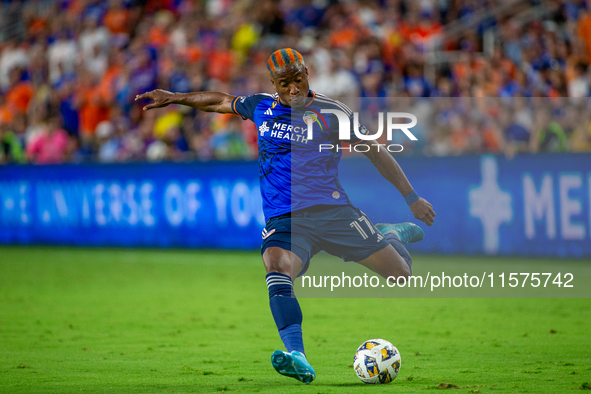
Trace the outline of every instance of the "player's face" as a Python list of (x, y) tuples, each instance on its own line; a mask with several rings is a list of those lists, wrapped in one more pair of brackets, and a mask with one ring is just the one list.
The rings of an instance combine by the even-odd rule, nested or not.
[(275, 74), (271, 79), (272, 82), (278, 94), (282, 104), (292, 107), (301, 107), (305, 105), (309, 90), (308, 77), (308, 72), (307, 68), (302, 69), (292, 68)]

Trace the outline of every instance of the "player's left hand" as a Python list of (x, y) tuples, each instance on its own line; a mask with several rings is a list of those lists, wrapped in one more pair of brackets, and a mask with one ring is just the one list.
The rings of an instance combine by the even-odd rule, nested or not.
[(136, 95), (135, 100), (136, 101), (143, 99), (150, 99), (154, 101), (154, 102), (143, 107), (143, 111), (149, 110), (154, 108), (158, 108), (165, 107), (172, 103), (172, 97), (174, 97), (174, 93), (161, 89), (157, 89), (142, 94)]
[(411, 212), (412, 212), (415, 218), (421, 220), (430, 227), (434, 222), (434, 218), (436, 215), (432, 208), (432, 205), (423, 198), (418, 198), (420, 199), (410, 205)]

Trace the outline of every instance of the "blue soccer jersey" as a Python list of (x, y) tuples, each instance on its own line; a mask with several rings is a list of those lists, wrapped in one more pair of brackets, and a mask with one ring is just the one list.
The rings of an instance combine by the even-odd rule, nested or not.
[[(352, 125), (352, 111), (342, 103), (310, 91), (308, 103), (305, 107), (299, 108), (286, 107), (280, 103), (278, 95), (262, 94), (236, 97), (232, 103), (232, 108), (235, 113), (254, 122), (258, 128), (259, 173), (264, 215), (267, 219), (287, 213), (317, 205), (349, 205), (348, 198), (338, 179), (338, 164), (343, 152), (335, 148), (340, 147), (338, 118), (332, 114), (322, 114), (321, 109), (330, 109), (342, 111), (348, 115)], [(313, 140), (307, 139), (307, 119), (313, 118)], [(361, 142), (351, 130), (350, 144)], [(332, 145), (332, 149), (319, 149), (321, 144)]]

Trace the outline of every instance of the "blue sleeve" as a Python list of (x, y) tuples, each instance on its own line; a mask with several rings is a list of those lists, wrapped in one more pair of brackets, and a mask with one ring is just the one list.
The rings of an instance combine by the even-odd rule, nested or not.
[(263, 99), (271, 97), (264, 94), (257, 94), (249, 96), (236, 96), (232, 102), (232, 108), (233, 112), (241, 116), (244, 120), (249, 119), (254, 121), (254, 113), (257, 106)]

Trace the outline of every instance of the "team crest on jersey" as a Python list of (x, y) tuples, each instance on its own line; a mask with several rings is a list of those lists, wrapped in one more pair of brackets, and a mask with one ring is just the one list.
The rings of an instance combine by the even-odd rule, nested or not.
[(360, 134), (365, 135), (369, 135), (370, 133), (370, 132), (366, 127), (362, 125), (358, 122), (358, 129)]
[(321, 122), (320, 122), (316, 113), (311, 111), (306, 111), (303, 116), (303, 120), (307, 125), (310, 120), (318, 124), (320, 128), (320, 130), (324, 130)]
[(270, 129), (268, 125), (267, 127), (267, 122), (265, 121), (258, 127), (261, 136), (264, 136), (264, 133)]
[(337, 191), (335, 191), (332, 193), (332, 197), (335, 199), (339, 199), (340, 195), (341, 194)]

